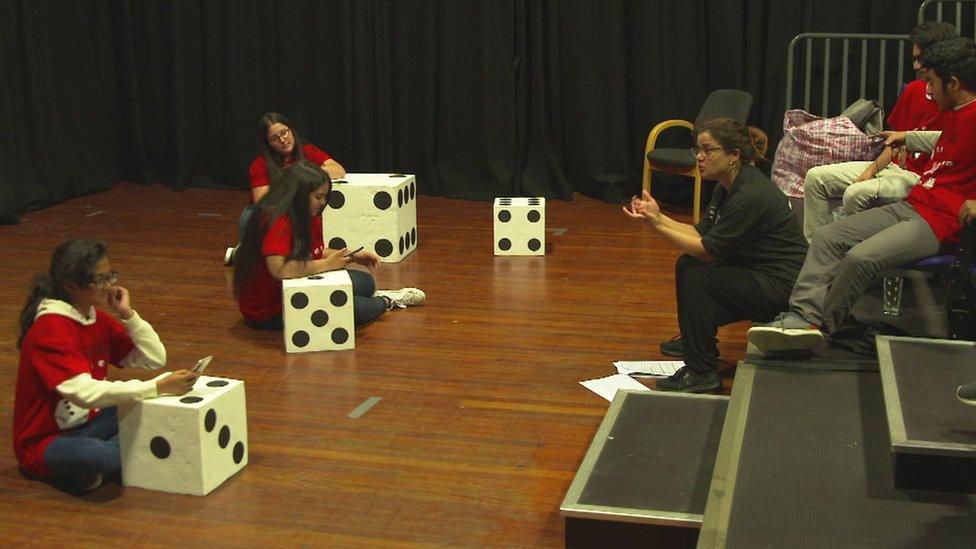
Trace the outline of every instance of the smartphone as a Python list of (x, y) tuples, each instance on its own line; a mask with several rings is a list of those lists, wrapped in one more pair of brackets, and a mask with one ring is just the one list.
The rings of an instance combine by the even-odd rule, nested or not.
[(200, 359), (195, 365), (191, 370), (193, 372), (202, 373), (209, 364), (214, 357), (211, 355)]
[(359, 248), (351, 252), (347, 253), (344, 257), (348, 258), (355, 254), (364, 249), (364, 246), (360, 246)]

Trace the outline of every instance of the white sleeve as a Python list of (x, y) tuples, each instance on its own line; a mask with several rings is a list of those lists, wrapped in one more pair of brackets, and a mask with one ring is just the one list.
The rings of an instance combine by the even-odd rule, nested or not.
[(123, 367), (132, 367), (150, 370), (155, 370), (165, 366), (167, 358), (165, 349), (158, 335), (150, 324), (133, 311), (132, 317), (128, 320), (121, 321), (135, 346), (132, 351), (121, 360), (119, 365)]
[(936, 143), (941, 135), (941, 131), (910, 131), (906, 133), (906, 140), (905, 144), (908, 151), (913, 152), (931, 153), (934, 149)]
[(107, 407), (123, 403), (157, 397), (156, 380), (143, 381), (139, 380), (118, 381), (98, 380), (93, 379), (90, 374), (84, 373), (71, 378), (57, 385), (56, 389), (62, 396), (73, 404), (89, 409)]

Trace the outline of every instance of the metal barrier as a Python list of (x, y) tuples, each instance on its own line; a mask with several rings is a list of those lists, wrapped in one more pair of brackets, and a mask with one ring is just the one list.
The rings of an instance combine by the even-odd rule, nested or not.
[[(852, 101), (859, 98), (876, 99), (888, 112), (893, 105), (907, 76), (913, 77), (911, 47), (908, 35), (890, 34), (804, 33), (793, 38), (788, 49), (786, 84), (786, 109), (797, 108), (822, 116), (832, 116), (838, 114)], [(797, 75), (795, 69), (801, 44), (803, 75)], [(802, 86), (794, 86), (799, 77)], [(802, 98), (796, 97), (801, 90)], [(820, 80), (814, 85), (815, 77)]]
[[(972, 37), (976, 36), (976, 0), (925, 0), (919, 8), (917, 19), (919, 23), (926, 21), (945, 21), (953, 24), (961, 36)], [(955, 15), (951, 19), (949, 15)]]

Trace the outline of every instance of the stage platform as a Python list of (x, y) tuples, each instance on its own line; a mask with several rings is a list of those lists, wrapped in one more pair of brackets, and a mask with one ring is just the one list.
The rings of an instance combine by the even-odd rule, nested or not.
[(888, 430), (895, 461), (896, 482), (898, 487), (970, 493), (976, 492), (976, 409), (959, 402), (955, 395), (956, 388), (962, 384), (976, 379), (976, 354), (973, 342), (884, 336), (878, 338), (878, 352)]
[(729, 399), (723, 396), (677, 394), (656, 392), (619, 391), (591, 444), (560, 509), (566, 520), (566, 546), (583, 547), (633, 545), (667, 547), (694, 547), (702, 519), (711, 475)]
[(896, 489), (880, 379), (878, 373), (761, 367), (742, 362), (738, 368), (698, 544), (698, 548), (727, 547), (745, 548), (768, 547), (971, 547), (976, 536), (976, 497)]

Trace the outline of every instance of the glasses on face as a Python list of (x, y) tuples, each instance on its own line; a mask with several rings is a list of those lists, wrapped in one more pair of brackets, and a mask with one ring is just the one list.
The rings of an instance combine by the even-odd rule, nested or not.
[(706, 157), (710, 157), (715, 151), (725, 150), (721, 147), (692, 147), (691, 151), (695, 157), (702, 155)]
[(118, 278), (118, 273), (115, 271), (110, 271), (109, 273), (100, 275), (94, 275), (90, 281), (97, 286), (100, 289), (106, 289), (115, 284)]
[(290, 134), (290, 128), (285, 128), (279, 132), (270, 136), (268, 139), (269, 142), (272, 143), (278, 142), (285, 143)]

